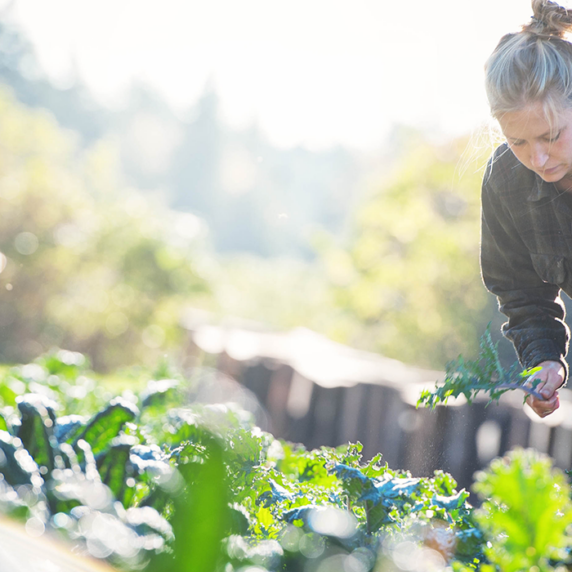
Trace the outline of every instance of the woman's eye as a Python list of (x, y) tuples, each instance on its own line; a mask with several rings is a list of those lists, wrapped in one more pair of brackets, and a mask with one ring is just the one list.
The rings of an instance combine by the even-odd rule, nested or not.
[(561, 134), (561, 132), (559, 132), (553, 137), (548, 139), (548, 142), (552, 143), (558, 140)]
[(509, 142), (509, 145), (514, 147), (515, 146), (522, 146), (524, 143), (524, 141), (511, 141), (513, 142)]

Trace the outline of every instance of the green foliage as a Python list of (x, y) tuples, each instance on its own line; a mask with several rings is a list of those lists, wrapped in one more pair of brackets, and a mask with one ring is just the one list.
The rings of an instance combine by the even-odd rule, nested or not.
[(572, 538), (566, 533), (572, 522), (572, 503), (570, 499), (570, 489), (564, 474), (553, 467), (550, 459), (532, 450), (514, 450), (505, 457), (494, 460), (486, 471), (477, 474), (474, 488), (483, 502), (482, 507), (475, 513), (475, 517), (484, 533), (492, 542), (484, 549), (490, 562), (504, 572), (517, 572), (525, 570), (536, 570), (544, 572), (555, 570), (564, 563), (568, 565), (572, 564), (568, 550), (572, 545)]
[(489, 397), (489, 402), (497, 401), (505, 392), (516, 389), (522, 390), (525, 394), (525, 399), (529, 394), (544, 399), (534, 390), (541, 380), (535, 379), (528, 382), (530, 376), (537, 372), (540, 368), (533, 368), (522, 371), (517, 362), (507, 370), (501, 365), (496, 344), (491, 339), (489, 327), (481, 338), (479, 357), (473, 361), (466, 361), (461, 355), (457, 360), (449, 362), (446, 367), (446, 372), (444, 381), (437, 384), (434, 390), (424, 390), (421, 394), (416, 406), (423, 405), (434, 409), (438, 404), (446, 404), (449, 398), (464, 395), (470, 404), (480, 392)]
[(422, 547), (433, 530), (446, 530), (454, 545), (463, 546), (463, 537), (478, 539), (464, 491), (457, 492), (452, 477), (439, 472), (432, 478), (413, 478), (405, 471), (393, 471), (381, 462), (381, 455), (363, 463), (360, 444), (308, 451), (301, 446), (280, 442), (254, 426), (250, 414), (231, 404), (205, 405), (188, 403), (189, 387), (181, 377), (150, 381), (147, 388), (129, 401), (92, 391), (92, 412), (79, 407), (77, 395), (90, 375), (80, 357), (54, 351), (33, 363), (6, 371), (0, 385), (12, 387), (3, 397), (6, 430), (0, 432), (0, 448), (5, 462), (0, 463), (0, 509), (23, 520), (38, 519), (45, 528), (57, 530), (92, 554), (124, 567), (142, 566), (150, 572), (194, 570), (207, 572), (254, 566), (270, 571), (302, 569), (309, 558), (325, 563), (335, 556), (349, 563), (356, 559), (373, 565), (383, 539), (413, 535)]
[(90, 443), (91, 450), (95, 456), (106, 449), (113, 438), (117, 436), (127, 422), (132, 421), (138, 416), (139, 412), (135, 405), (121, 398), (115, 398), (101, 411), (96, 414), (89, 422), (75, 440), (76, 445), (81, 438)]
[(146, 569), (149, 572), (175, 572), (185, 570), (192, 570), (198, 572), (213, 572), (222, 557), (222, 540), (228, 533), (231, 510), (229, 506), (230, 496), (225, 469), (223, 448), (217, 440), (211, 438), (208, 443), (208, 454), (201, 464), (191, 463), (179, 466), (179, 472), (185, 484), (184, 490), (178, 492), (173, 499), (173, 516), (171, 521), (175, 537), (172, 555), (163, 553), (154, 556)]
[(563, 474), (553, 469), (549, 459), (531, 451), (514, 451), (477, 475), (475, 490), (483, 502), (480, 509), (474, 510), (451, 476), (439, 470), (431, 477), (413, 477), (406, 471), (390, 469), (380, 455), (364, 462), (360, 443), (308, 451), (302, 446), (279, 441), (253, 425), (251, 415), (232, 404), (203, 405), (189, 402), (189, 382), (171, 370), (172, 379), (152, 380), (144, 391), (114, 398), (92, 391), (94, 407), (79, 414), (76, 397), (66, 397), (90, 375), (78, 357), (75, 369), (69, 367), (70, 356), (60, 352), (2, 373), (0, 387), (11, 387), (0, 395), (4, 423), (0, 433), (0, 511), (66, 537), (79, 550), (107, 560), (123, 569), (140, 569), (149, 572), (235, 572), (252, 569), (262, 572), (298, 572), (305, 569), (368, 572), (449, 568), (457, 572), (517, 572), (528, 570), (547, 572), (572, 564), (572, 546), (567, 531), (572, 523), (571, 490)]

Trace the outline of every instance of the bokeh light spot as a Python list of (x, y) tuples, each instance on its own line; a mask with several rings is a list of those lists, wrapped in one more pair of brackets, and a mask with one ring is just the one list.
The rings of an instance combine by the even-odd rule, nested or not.
[(29, 232), (21, 232), (15, 237), (14, 241), (14, 245), (16, 249), (20, 254), (25, 255), (30, 255), (36, 252), (38, 248), (39, 244), (39, 240), (33, 233)]
[(45, 525), (40, 519), (36, 517), (31, 517), (33, 518), (28, 519), (25, 525), (25, 529), (28, 535), (35, 538), (42, 536), (45, 530)]
[(280, 543), (282, 547), (286, 550), (293, 552), (298, 551), (300, 539), (303, 533), (300, 529), (292, 525), (288, 525), (284, 530), (280, 538)]
[(356, 531), (356, 520), (349, 512), (340, 510), (335, 508), (327, 508), (324, 510), (317, 510), (311, 513), (309, 517), (309, 524), (314, 531), (320, 534), (330, 536), (335, 536), (341, 538), (348, 538), (354, 535)]
[(60, 528), (66, 528), (71, 527), (73, 520), (66, 514), (61, 512), (56, 514), (52, 517), (52, 521), (55, 527)]
[(299, 546), (300, 553), (304, 556), (308, 558), (317, 558), (322, 555), (325, 549), (325, 540), (321, 535), (313, 533), (306, 534), (300, 539)]

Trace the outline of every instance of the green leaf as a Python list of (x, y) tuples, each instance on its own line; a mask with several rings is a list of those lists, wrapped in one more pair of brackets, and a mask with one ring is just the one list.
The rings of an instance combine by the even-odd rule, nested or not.
[(228, 534), (246, 535), (252, 523), (251, 523), (248, 512), (244, 507), (236, 503), (231, 506)]
[(535, 390), (538, 380), (527, 384), (528, 379), (540, 369), (537, 368), (521, 371), (518, 362), (506, 371), (501, 365), (496, 344), (491, 340), (490, 323), (481, 339), (479, 357), (474, 361), (465, 361), (462, 356), (446, 365), (446, 372), (444, 381), (437, 383), (433, 391), (423, 390), (417, 402), (417, 407), (424, 406), (433, 409), (439, 404), (445, 405), (450, 397), (457, 397), (463, 395), (470, 404), (478, 394), (484, 394), (489, 398), (489, 402), (498, 401), (502, 394), (508, 391), (518, 389), (525, 392), (525, 399), (530, 394), (542, 398)]
[(43, 480), (41, 476), (37, 465), (34, 460), (23, 447), (20, 439), (12, 436), (8, 432), (0, 431), (0, 472), (8, 484), (15, 486), (26, 484), (31, 484), (37, 487), (43, 485)]
[(516, 449), (502, 459), (495, 459), (486, 471), (478, 473), (474, 489), (483, 501), (482, 508), (475, 512), (475, 517), (490, 544), (486, 551), (489, 560), (506, 572), (518, 572), (536, 567), (541, 570), (551, 570), (547, 563), (552, 559), (561, 559), (565, 557), (564, 549), (570, 546), (571, 540), (566, 531), (572, 524), (572, 503), (570, 499), (570, 489), (562, 472), (552, 467), (551, 459), (533, 450)]
[(229, 491), (223, 459), (223, 448), (214, 438), (208, 444), (208, 456), (203, 464), (191, 464), (183, 465), (179, 469), (185, 483), (185, 490), (174, 497), (174, 514), (171, 522), (175, 537), (173, 548), (174, 561), (162, 555), (155, 557), (147, 568), (148, 572), (213, 572), (216, 568), (222, 552), (222, 540), (227, 532), (230, 515), (229, 500)]
[(256, 519), (255, 530), (257, 534), (260, 534), (271, 529), (275, 521), (272, 513), (269, 509), (262, 505), (261, 505), (256, 513)]
[(112, 441), (110, 449), (96, 458), (97, 466), (102, 482), (109, 487), (115, 498), (120, 500), (123, 498), (128, 472), (130, 451), (132, 446), (137, 443), (136, 438), (125, 436), (120, 436)]
[(49, 375), (55, 375), (71, 379), (75, 379), (85, 371), (89, 366), (89, 362), (85, 356), (78, 352), (74, 352), (67, 350), (56, 350), (43, 355), (36, 362), (46, 369)]
[(98, 455), (110, 446), (112, 440), (118, 436), (125, 423), (132, 421), (136, 418), (139, 412), (136, 406), (130, 402), (121, 398), (114, 398), (106, 408), (98, 413), (90, 420), (85, 428), (74, 441), (74, 449), (81, 438), (88, 442), (94, 455)]
[(7, 407), (0, 411), (0, 430), (2, 430), (11, 433), (9, 434), (14, 434), (14, 429), (10, 420), (13, 415), (13, 411), (12, 407)]
[(56, 438), (59, 443), (71, 443), (77, 439), (82, 431), (84, 430), (85, 426), (84, 417), (77, 415), (68, 415), (57, 419), (54, 433)]
[(144, 409), (152, 407), (155, 408), (165, 405), (172, 401), (176, 396), (179, 384), (178, 380), (168, 379), (164, 379), (160, 380), (153, 380), (149, 381), (146, 390), (140, 395), (141, 403), (141, 407)]
[(22, 417), (20, 426), (17, 433), (24, 446), (33, 458), (39, 467), (46, 467), (49, 473), (54, 469), (54, 458), (57, 451), (57, 441), (54, 435), (55, 415), (54, 411), (56, 404), (42, 395), (36, 394), (27, 394), (17, 398), (17, 405)]

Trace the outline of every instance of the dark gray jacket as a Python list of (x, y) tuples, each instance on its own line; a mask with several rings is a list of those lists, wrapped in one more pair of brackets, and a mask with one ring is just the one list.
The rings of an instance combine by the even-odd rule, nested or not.
[(495, 152), (489, 162), (483, 179), (482, 202), (481, 270), (485, 286), (498, 297), (500, 310), (509, 318), (503, 326), (503, 334), (513, 342), (521, 363), (525, 367), (533, 367), (545, 360), (561, 361), (567, 369), (565, 358), (567, 353), (570, 331), (564, 321), (565, 311), (560, 295), (561, 290), (572, 296), (572, 210), (570, 198), (551, 183), (547, 183), (519, 162), (507, 145), (503, 144)]

